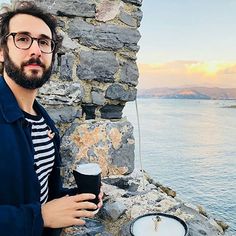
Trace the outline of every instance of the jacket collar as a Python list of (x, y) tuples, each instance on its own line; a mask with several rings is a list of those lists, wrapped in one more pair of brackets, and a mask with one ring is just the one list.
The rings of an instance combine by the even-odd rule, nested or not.
[(2, 76), (0, 76), (0, 109), (3, 115), (3, 117), (6, 121), (6, 122), (10, 123), (14, 122), (19, 119), (24, 117), (23, 113), (20, 108), (18, 104), (14, 95)]
[[(18, 104), (16, 99), (14, 95), (2, 76), (0, 76), (0, 110), (3, 116), (3, 117), (7, 123), (12, 123), (19, 119), (24, 118), (24, 115)], [(46, 122), (50, 127), (52, 131), (58, 133), (58, 132), (54, 125), (55, 125), (43, 107), (35, 100), (34, 105), (37, 110), (44, 118)]]

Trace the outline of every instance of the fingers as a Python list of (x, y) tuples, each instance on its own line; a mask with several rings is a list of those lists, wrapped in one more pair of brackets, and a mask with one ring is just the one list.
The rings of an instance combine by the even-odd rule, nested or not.
[(76, 203), (75, 208), (75, 210), (80, 210), (87, 209), (96, 210), (97, 209), (97, 205), (93, 203), (89, 202), (78, 202), (80, 203)]
[(103, 201), (101, 199), (97, 206), (99, 208), (101, 208), (103, 205)]
[(81, 220), (81, 216), (83, 218), (93, 218), (95, 215), (95, 211), (81, 210), (80, 211), (76, 211), (73, 216), (76, 218), (80, 218)]
[(103, 204), (103, 199), (102, 201), (104, 194), (101, 188), (99, 195), (98, 196), (99, 202), (97, 206), (99, 207), (97, 208), (101, 208)]
[(80, 225), (81, 226), (85, 224), (86, 223), (85, 220), (83, 220), (79, 218), (74, 218), (72, 222), (71, 221), (71, 225)]
[(101, 190), (98, 196), (99, 199), (102, 200), (104, 194), (102, 190)]
[(97, 209), (97, 205), (91, 202), (88, 201), (94, 199), (95, 199), (95, 195), (93, 194), (79, 194), (71, 197), (72, 199), (76, 204), (74, 205), (74, 209), (76, 210), (85, 209), (89, 209), (93, 210)]
[(78, 194), (74, 196), (71, 196), (72, 200), (77, 203), (75, 206), (74, 210), (79, 210), (88, 209), (95, 210), (102, 207), (103, 203), (102, 199), (104, 194), (102, 190), (101, 190), (98, 196), (99, 200), (98, 206), (93, 203), (89, 202), (89, 200), (95, 199), (96, 196), (93, 194), (88, 193)]
[(74, 196), (72, 196), (73, 200), (76, 202), (81, 202), (91, 200), (96, 198), (97, 197), (93, 194), (88, 193), (84, 193), (82, 194), (78, 194)]

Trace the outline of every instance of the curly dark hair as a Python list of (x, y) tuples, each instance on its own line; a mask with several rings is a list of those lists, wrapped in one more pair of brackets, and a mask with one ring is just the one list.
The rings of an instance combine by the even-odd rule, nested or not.
[(0, 15), (0, 48), (7, 49), (6, 45), (7, 45), (6, 37), (9, 32), (9, 23), (12, 17), (13, 18), (15, 15), (20, 14), (27, 14), (39, 18), (45, 22), (50, 29), (52, 33), (52, 39), (55, 41), (56, 45), (55, 49), (53, 52), (53, 60), (54, 62), (55, 55), (59, 48), (60, 48), (62, 41), (62, 36), (57, 33), (57, 21), (55, 17), (51, 14), (38, 7), (34, 2), (28, 1), (18, 1), (12, 9), (7, 8), (9, 9), (3, 8), (7, 11), (1, 14)]

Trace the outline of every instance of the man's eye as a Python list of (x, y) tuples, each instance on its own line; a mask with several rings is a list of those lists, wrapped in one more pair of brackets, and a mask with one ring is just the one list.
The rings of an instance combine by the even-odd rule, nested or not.
[(25, 37), (21, 36), (23, 37), (19, 37), (18, 36), (17, 41), (22, 42), (28, 42), (29, 40), (29, 38), (27, 37)]
[(39, 43), (40, 41), (40, 45), (45, 46), (49, 46), (50, 45), (50, 41), (45, 39), (40, 39)]

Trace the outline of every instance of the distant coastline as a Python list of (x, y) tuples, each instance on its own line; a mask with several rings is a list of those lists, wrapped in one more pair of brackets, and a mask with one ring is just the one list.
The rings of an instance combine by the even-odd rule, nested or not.
[(230, 106), (225, 106), (222, 108), (236, 108), (236, 105), (232, 105)]
[(163, 99), (194, 99), (215, 100), (236, 100), (236, 88), (221, 88), (213, 87), (215, 88), (201, 87), (192, 87), (190, 88), (162, 88), (142, 89), (138, 90), (138, 92), (137, 96), (140, 97), (145, 98), (149, 98), (153, 97)]

